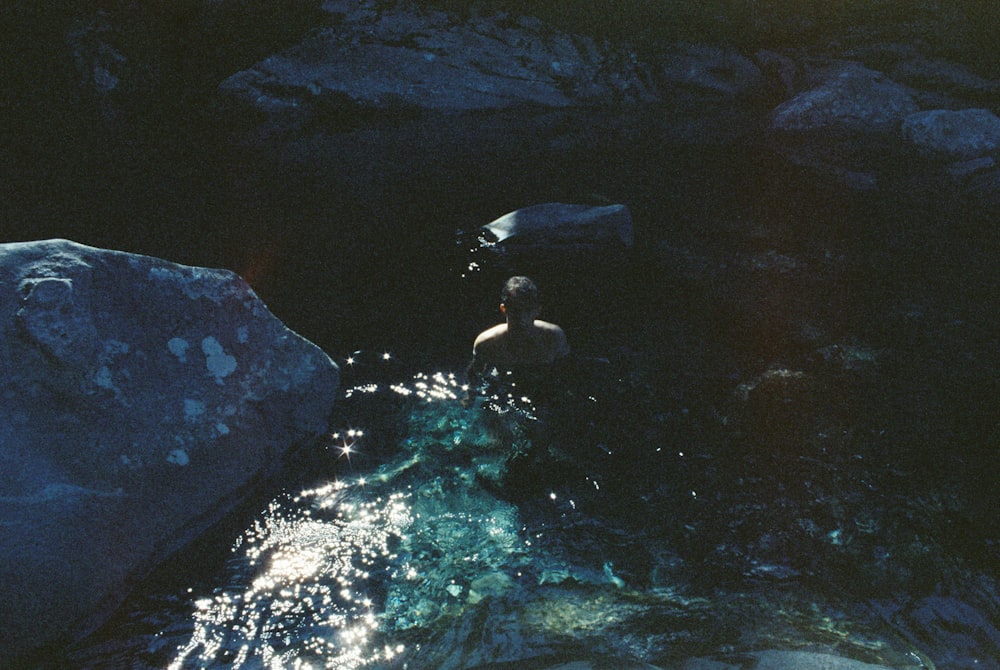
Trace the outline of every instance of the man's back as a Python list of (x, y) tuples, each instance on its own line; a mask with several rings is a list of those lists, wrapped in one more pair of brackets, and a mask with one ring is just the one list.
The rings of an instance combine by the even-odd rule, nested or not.
[[(533, 367), (545, 368), (568, 355), (570, 350), (565, 333), (559, 326), (536, 318), (541, 309), (537, 286), (528, 277), (519, 276), (508, 279), (501, 296), (500, 311), (505, 317), (505, 322), (492, 327), (479, 334), (473, 345), (473, 358), (467, 370), (467, 377), (469, 381), (469, 394), (464, 403), (471, 405), (477, 380), (481, 381), (484, 374), (495, 368), (501, 373), (509, 373), (516, 369), (523, 371)], [(533, 377), (538, 378), (546, 374), (539, 369)]]
[(503, 368), (536, 364), (548, 364), (569, 353), (569, 346), (564, 332), (558, 325), (536, 319), (529, 327), (522, 329), (511, 328), (507, 323), (497, 325), (483, 332), (476, 338), (473, 348), (474, 357), (481, 362), (483, 368), (490, 366)]

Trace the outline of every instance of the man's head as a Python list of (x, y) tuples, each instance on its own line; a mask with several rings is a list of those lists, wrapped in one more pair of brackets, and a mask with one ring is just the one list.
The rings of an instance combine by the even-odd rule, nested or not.
[(505, 314), (512, 316), (524, 315), (539, 311), (541, 306), (538, 287), (530, 278), (523, 276), (514, 276), (507, 280), (501, 293), (501, 308)]

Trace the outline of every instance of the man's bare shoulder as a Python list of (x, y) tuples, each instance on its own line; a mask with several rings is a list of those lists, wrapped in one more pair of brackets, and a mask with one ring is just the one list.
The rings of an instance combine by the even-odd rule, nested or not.
[(544, 332), (553, 356), (559, 357), (568, 354), (570, 350), (566, 335), (562, 328), (556, 324), (540, 320), (536, 320), (534, 324), (536, 328)]
[(534, 326), (549, 333), (556, 334), (564, 334), (562, 328), (556, 324), (541, 320), (536, 319), (534, 322)]
[(488, 348), (491, 344), (499, 341), (507, 334), (507, 324), (499, 324), (480, 333), (475, 339), (473, 347), (474, 351), (477, 351), (484, 346)]

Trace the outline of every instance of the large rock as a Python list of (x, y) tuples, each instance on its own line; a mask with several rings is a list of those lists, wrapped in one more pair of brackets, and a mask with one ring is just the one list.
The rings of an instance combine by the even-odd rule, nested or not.
[(919, 110), (910, 90), (880, 73), (853, 62), (839, 62), (815, 70), (810, 87), (774, 109), (771, 116), (772, 129), (787, 132), (829, 130), (891, 131), (896, 129), (905, 117)]
[(504, 251), (534, 248), (546, 251), (604, 248), (618, 249), (631, 247), (634, 239), (631, 215), (627, 206), (619, 204), (600, 206), (560, 203), (546, 203), (515, 210), (482, 227), (484, 244)]
[(883, 168), (901, 145), (899, 129), (905, 117), (918, 111), (919, 107), (912, 90), (854, 61), (803, 63), (802, 87), (799, 92), (771, 111), (769, 122), (773, 147), (788, 160), (831, 183), (855, 191), (871, 191), (879, 188)]
[(905, 138), (920, 149), (929, 153), (951, 158), (968, 160), (981, 157), (1000, 148), (1000, 118), (988, 109), (977, 108), (954, 111), (940, 109), (914, 113), (908, 116), (903, 122), (902, 131)]
[(419, 109), (442, 111), (494, 110), (521, 105), (538, 105), (558, 108), (587, 103), (642, 97), (647, 86), (629, 53), (605, 48), (589, 38), (556, 32), (533, 18), (510, 19), (504, 15), (460, 21), (450, 14), (402, 2), (385, 9), (373, 0), (328, 0), (323, 4), (334, 26), (321, 30), (299, 45), (268, 58), (224, 81), (220, 87), (263, 111), (310, 115), (360, 109), (394, 112)]
[(62, 643), (95, 628), (154, 565), (220, 519), (255, 483), (274, 470), (285, 450), (323, 435), (338, 383), (338, 369), (322, 351), (281, 325), (242, 279), (227, 271), (180, 266), (163, 260), (54, 241), (0, 245), (0, 363), (4, 380), (0, 410), (0, 560), (0, 626), (4, 631), (0, 666), (43, 645)]

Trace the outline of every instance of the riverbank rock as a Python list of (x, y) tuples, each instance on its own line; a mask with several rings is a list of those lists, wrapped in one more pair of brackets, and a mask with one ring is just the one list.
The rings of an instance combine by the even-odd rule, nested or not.
[(669, 91), (672, 96), (684, 94), (707, 96), (728, 100), (762, 95), (766, 89), (765, 76), (757, 63), (735, 50), (705, 45), (679, 44), (658, 58), (655, 69), (659, 91)]
[(243, 280), (228, 271), (181, 266), (154, 258), (92, 248), (62, 240), (0, 245), (0, 363), (5, 381), (0, 408), (0, 593), (4, 602), (0, 619), (5, 642), (0, 652), (0, 667), (43, 646), (66, 642), (95, 628), (151, 568), (226, 515), (262, 477), (274, 472), (284, 451), (323, 435), (338, 383), (338, 369), (322, 351), (286, 328), (266, 308)]
[(1000, 96), (1000, 81), (985, 77), (966, 66), (927, 52), (926, 45), (876, 41), (858, 44), (842, 53), (843, 57), (861, 62), (867, 66), (882, 71), (893, 80), (908, 87), (914, 92), (923, 108), (944, 107), (955, 109), (967, 107), (991, 106)]
[(640, 58), (630, 45), (563, 31), (537, 18), (504, 13), (459, 15), (407, 2), (387, 3), (329, 0), (322, 5), (330, 20), (300, 44), (276, 53), (223, 80), (219, 91), (236, 104), (229, 109), (259, 112), (251, 124), (258, 136), (270, 139), (347, 133), (382, 126), (413, 126), (416, 137), (405, 140), (430, 152), (429, 163), (442, 143), (458, 142), (462, 149), (458, 157), (476, 156), (527, 143), (550, 155), (576, 146), (593, 152), (595, 146), (617, 141), (632, 144), (635, 126), (653, 123), (660, 133), (681, 144), (731, 141), (757, 125), (750, 108), (758, 104), (768, 86), (756, 62), (734, 50), (695, 44), (666, 45), (650, 58)]
[(628, 52), (612, 50), (590, 38), (555, 32), (531, 17), (512, 18), (505, 14), (459, 20), (452, 14), (405, 3), (384, 7), (373, 1), (328, 0), (323, 5), (332, 25), (319, 31), (295, 47), (271, 56), (223, 81), (222, 90), (248, 102), (261, 111), (297, 115), (343, 115), (365, 110), (397, 115), (408, 110), (464, 111), (535, 105), (557, 108), (592, 102), (643, 98), (648, 87)]
[[(536, 18), (508, 13), (448, 12), (409, 2), (388, 3), (329, 0), (322, 5), (327, 18), (306, 39), (224, 79), (219, 90), (232, 104), (219, 107), (247, 120), (247, 140), (265, 148), (278, 162), (291, 162), (315, 173), (352, 175), (350, 183), (329, 185), (331, 191), (387, 189), (419, 172), (423, 188), (448, 188), (492, 163), (516, 173), (554, 166), (574, 166), (608, 150), (623, 164), (635, 159), (632, 152), (669, 147), (744, 147), (780, 157), (808, 182), (818, 180), (832, 192), (872, 192), (896, 188), (970, 190), (964, 176), (983, 169), (981, 164), (950, 166), (913, 157), (929, 132), (916, 133), (916, 114), (974, 107), (984, 107), (996, 84), (956, 64), (899, 45), (878, 43), (819, 54), (803, 49), (762, 49), (750, 54), (710, 44), (665, 43), (639, 54), (627, 44), (566, 32)], [(992, 182), (979, 181), (969, 202), (993, 202)], [(969, 132), (965, 136), (986, 142), (992, 135)], [(914, 130), (901, 130), (907, 118)], [(965, 171), (956, 182), (953, 171)]]
[(904, 138), (925, 152), (959, 160), (970, 160), (980, 158), (1000, 148), (1000, 118), (988, 109), (977, 108), (953, 111), (940, 109), (916, 113), (906, 117), (902, 125), (902, 130)]
[(902, 146), (899, 128), (906, 116), (919, 112), (919, 106), (911, 90), (859, 62), (836, 60), (812, 60), (805, 57), (784, 68), (802, 72), (797, 77), (785, 76), (786, 85), (794, 91), (791, 96), (771, 110), (766, 125), (771, 139), (769, 143), (779, 155), (808, 174), (813, 174), (833, 186), (857, 192), (880, 189), (885, 166)]
[(784, 132), (797, 132), (829, 129), (838, 130), (891, 131), (907, 116), (918, 111), (918, 106), (907, 88), (891, 80), (882, 73), (853, 62), (837, 62), (816, 69), (812, 75), (809, 88), (781, 104), (772, 112), (771, 125), (776, 130)]

